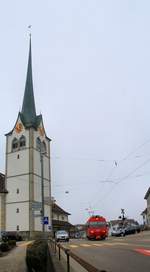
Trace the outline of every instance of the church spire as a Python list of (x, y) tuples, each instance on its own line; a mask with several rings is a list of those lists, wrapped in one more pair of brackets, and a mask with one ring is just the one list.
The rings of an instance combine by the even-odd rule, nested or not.
[(26, 127), (30, 127), (35, 125), (36, 119), (36, 111), (34, 97), (33, 85), (32, 74), (32, 62), (31, 45), (31, 34), (30, 36), (29, 53), (28, 64), (27, 71), (27, 75), (26, 80), (25, 89), (21, 114), (23, 121)]

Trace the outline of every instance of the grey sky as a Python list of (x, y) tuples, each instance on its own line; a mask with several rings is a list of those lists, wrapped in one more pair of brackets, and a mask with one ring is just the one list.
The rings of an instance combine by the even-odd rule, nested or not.
[[(150, 125), (150, 15), (150, 1), (125, 0), (115, 1), (88, 0), (22, 1), (17, 0), (11, 1), (1, 1), (0, 16), (1, 39), (0, 50), (0, 82), (1, 90), (0, 94), (1, 108), (0, 163), (0, 171), (4, 172), (5, 162), (5, 139), (4, 134), (10, 131), (14, 126), (18, 112), (22, 105), (27, 65), (29, 39), (28, 35), (27, 26), (32, 23), (32, 46), (34, 90), (37, 113), (42, 112), (47, 135), (51, 138), (52, 188), (53, 195), (61, 206), (72, 214), (69, 220), (73, 223), (84, 223), (88, 216), (88, 209), (94, 209), (96, 214), (101, 214), (109, 219), (116, 219), (120, 213), (120, 209), (124, 208), (128, 216), (139, 220), (140, 214), (147, 204), (143, 198), (150, 184), (150, 153)], [(64, 194), (67, 189), (70, 194)]]

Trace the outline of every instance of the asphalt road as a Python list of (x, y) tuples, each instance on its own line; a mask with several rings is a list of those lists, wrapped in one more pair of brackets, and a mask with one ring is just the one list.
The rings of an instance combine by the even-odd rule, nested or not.
[(82, 258), (97, 268), (101, 270), (105, 270), (109, 272), (150, 272), (150, 232), (143, 232), (138, 234), (130, 235), (123, 237), (110, 237), (104, 241), (89, 241), (85, 239), (81, 239), (79, 240), (73, 239), (68, 243), (63, 243), (64, 246), (68, 248), (81, 258)]

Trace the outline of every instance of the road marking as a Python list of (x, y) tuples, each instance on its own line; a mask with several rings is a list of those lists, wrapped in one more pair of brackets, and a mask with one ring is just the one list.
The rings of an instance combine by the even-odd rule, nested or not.
[(69, 247), (73, 248), (77, 248), (79, 246), (75, 245), (69, 245)]
[(86, 244), (80, 244), (80, 246), (86, 247), (90, 247), (92, 245)]
[(130, 245), (132, 244), (121, 242), (120, 243), (118, 242), (112, 244), (115, 245)]
[(135, 251), (144, 255), (149, 256), (150, 256), (150, 250), (149, 250), (142, 248), (138, 248), (140, 249), (135, 249)]
[(95, 246), (101, 247), (104, 245), (102, 244), (91, 244)]

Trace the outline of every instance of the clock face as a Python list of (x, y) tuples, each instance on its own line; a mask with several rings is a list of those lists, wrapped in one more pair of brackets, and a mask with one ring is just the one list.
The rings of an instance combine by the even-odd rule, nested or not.
[(19, 133), (23, 130), (23, 126), (22, 123), (18, 122), (17, 123), (15, 129), (16, 132)]
[(38, 130), (41, 136), (43, 137), (44, 135), (44, 131), (43, 127), (39, 127)]

